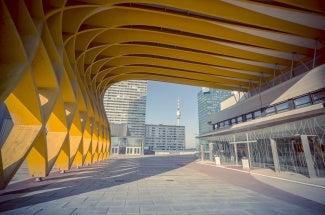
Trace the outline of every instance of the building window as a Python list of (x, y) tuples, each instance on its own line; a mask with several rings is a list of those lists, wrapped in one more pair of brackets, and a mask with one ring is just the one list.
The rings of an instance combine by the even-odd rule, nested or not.
[(323, 90), (312, 94), (313, 103), (315, 104), (320, 103), (325, 103), (325, 90)]
[(308, 95), (294, 99), (294, 104), (296, 108), (299, 108), (311, 105), (311, 100), (309, 95)]
[(261, 110), (258, 110), (253, 113), (254, 117), (254, 119), (262, 117), (261, 116)]
[(250, 113), (246, 114), (245, 118), (246, 116), (246, 121), (249, 121), (253, 119), (253, 113)]
[(276, 110), (274, 106), (270, 106), (272, 107), (267, 107), (264, 111), (264, 116), (268, 116), (273, 115), (276, 113)]
[(237, 119), (238, 124), (239, 123), (243, 121), (243, 117), (242, 116), (238, 116)]
[(286, 102), (282, 103), (281, 103), (277, 105), (276, 106), (277, 113), (279, 113), (284, 112), (289, 110), (289, 101)]
[(231, 125), (236, 124), (237, 124), (237, 122), (236, 118), (232, 118), (234, 119), (231, 119)]

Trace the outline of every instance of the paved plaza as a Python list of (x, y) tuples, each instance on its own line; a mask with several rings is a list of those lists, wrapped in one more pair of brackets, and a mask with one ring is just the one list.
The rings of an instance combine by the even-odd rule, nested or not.
[[(281, 186), (275, 187), (271, 183), (277, 183), (276, 179), (268, 178), (264, 184), (263, 179), (244, 172), (231, 170), (217, 167), (198, 162), (194, 156), (175, 156), (168, 156), (113, 157), (105, 161), (78, 169), (73, 169), (67, 173), (61, 174), (56, 171), (39, 183), (29, 180), (12, 184), (0, 192), (0, 214), (29, 214), (46, 215), (69, 214), (73, 215), (82, 214), (88, 215), (93, 214), (207, 214), (238, 214), (242, 215), (253, 214), (304, 214), (324, 214), (325, 206), (319, 198), (325, 199), (325, 189), (321, 186), (312, 186), (299, 184), (288, 181), (278, 181)], [(304, 192), (299, 192), (300, 187), (307, 188), (318, 197), (314, 199), (304, 196)], [(287, 183), (288, 190), (284, 189)]]

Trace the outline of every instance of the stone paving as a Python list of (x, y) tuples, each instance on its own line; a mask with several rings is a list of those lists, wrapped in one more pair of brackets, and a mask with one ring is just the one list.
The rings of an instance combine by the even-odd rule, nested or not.
[(194, 156), (144, 156), (140, 157), (114, 157), (106, 161), (78, 169), (74, 169), (64, 174), (55, 173), (51, 175), (41, 182), (26, 181), (10, 185), (7, 189), (0, 192), (0, 214), (35, 214), (39, 215), (64, 214), (74, 215), (81, 214), (89, 215), (94, 214), (155, 214), (159, 215), (168, 214), (229, 214), (240, 214), (244, 215), (251, 214), (324, 214), (325, 205), (267, 185), (247, 174), (197, 163)]

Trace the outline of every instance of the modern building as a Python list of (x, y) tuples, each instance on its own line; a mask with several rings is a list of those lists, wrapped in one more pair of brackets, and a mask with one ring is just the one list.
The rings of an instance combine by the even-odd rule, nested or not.
[(143, 154), (143, 150), (144, 138), (142, 137), (131, 137), (129, 131), (127, 123), (121, 124), (110, 123), (111, 139), (111, 154), (116, 154), (114, 155), (121, 154), (135, 155), (139, 155)]
[(145, 127), (145, 148), (146, 148), (153, 151), (177, 151), (184, 150), (185, 148), (185, 126), (169, 125), (158, 125), (146, 124)]
[[(216, 113), (221, 110), (220, 104), (225, 100), (230, 97), (231, 97), (232, 93), (231, 91), (217, 89), (202, 87), (198, 94), (197, 93), (198, 111), (199, 131), (199, 135), (206, 133), (212, 130), (212, 128), (208, 119), (208, 117), (212, 114)], [(208, 159), (210, 158), (209, 153), (210, 155), (208, 141), (203, 139), (199, 139), (197, 148), (199, 149), (197, 150), (205, 151), (199, 155), (204, 159)]]
[(117, 83), (110, 87), (105, 93), (103, 101), (106, 114), (109, 122), (111, 131), (111, 154), (143, 154), (143, 148), (145, 133), (145, 121), (146, 105), (147, 85), (147, 81), (139, 80), (130, 80)]
[(198, 106), (199, 128), (199, 134), (202, 134), (207, 132), (211, 130), (211, 126), (208, 123), (208, 119), (209, 115), (216, 113), (220, 111), (220, 103), (227, 99), (228, 98), (232, 95), (231, 91), (216, 89), (203, 87), (200, 91), (197, 96)]
[(270, 168), (277, 172), (284, 171), (290, 171), (310, 177), (325, 177), (325, 81), (325, 64), (321, 65), (310, 70), (306, 68), (312, 68), (315, 63), (311, 61), (301, 66), (297, 67), (270, 82), (263, 85), (259, 88), (249, 92), (244, 99), (233, 105), (217, 113), (213, 114), (208, 118), (208, 122), (211, 122), (211, 131), (201, 135), (201, 139), (208, 140), (213, 147), (210, 147), (210, 160), (215, 154), (217, 163), (236, 165), (242, 165), (248, 168)]
[(131, 80), (117, 83), (110, 87), (105, 93), (103, 102), (106, 114), (109, 122), (117, 124), (127, 124), (129, 132), (129, 136), (133, 137), (137, 137), (144, 138), (145, 132), (145, 123), (146, 107), (147, 85), (147, 81), (139, 80)]

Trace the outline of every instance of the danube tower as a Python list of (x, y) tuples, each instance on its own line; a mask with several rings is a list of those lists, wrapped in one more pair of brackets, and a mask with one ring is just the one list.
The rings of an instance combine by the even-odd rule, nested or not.
[(181, 115), (180, 106), (180, 100), (178, 97), (177, 104), (177, 110), (176, 114), (177, 122), (177, 126), (180, 126), (180, 119)]

